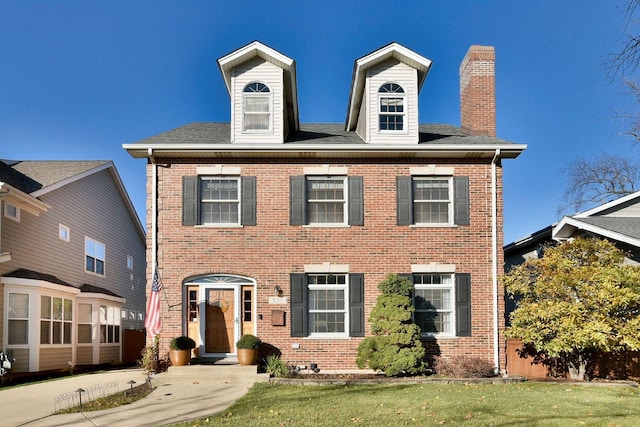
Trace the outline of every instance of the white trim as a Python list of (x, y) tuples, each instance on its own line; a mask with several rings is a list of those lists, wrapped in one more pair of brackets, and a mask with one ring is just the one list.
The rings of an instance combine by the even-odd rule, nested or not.
[[(18, 222), (20, 222), (20, 208), (17, 206), (6, 201), (3, 203), (4, 207), (4, 216), (9, 219)], [(15, 213), (16, 214), (13, 214), (9, 211), (11, 207), (13, 209)]]
[(455, 167), (443, 167), (432, 164), (427, 166), (415, 167), (410, 167), (410, 175), (423, 176), (451, 176), (455, 175)]
[(236, 167), (219, 164), (211, 166), (203, 167), (196, 167), (196, 175), (242, 175), (242, 167)]
[(604, 204), (581, 213), (574, 215), (575, 218), (580, 218), (589, 217), (594, 215), (605, 210), (613, 208), (619, 205), (627, 202), (636, 198), (640, 198), (640, 191), (638, 191), (615, 200)]
[[(70, 228), (60, 223), (59, 224), (59, 230), (58, 235), (59, 239), (69, 243), (70, 240)], [(63, 234), (64, 231), (64, 236)]]
[[(455, 227), (454, 214), (455, 216), (454, 208), (455, 198), (453, 176), (412, 176), (411, 183), (413, 196), (412, 197), (412, 207), (414, 210), (413, 224), (410, 224), (415, 227)], [(413, 184), (417, 181), (429, 182), (439, 180), (445, 180), (446, 178), (448, 185), (448, 200), (441, 199), (435, 200), (423, 200), (425, 199), (416, 200), (415, 193), (413, 190)], [(416, 220), (415, 207), (417, 203), (426, 204), (447, 203), (448, 211), (448, 222), (419, 222)]]
[[(337, 176), (312, 175), (310, 176), (305, 176), (305, 186), (310, 182), (319, 181), (329, 181), (342, 182), (343, 188), (343, 199), (313, 199), (309, 197), (308, 190), (306, 193), (306, 198), (305, 202), (307, 210), (307, 222), (306, 226), (313, 227), (349, 227), (349, 210), (348, 177), (343, 175)], [(309, 206), (312, 204), (331, 203), (342, 203), (343, 211), (343, 222), (312, 222), (310, 218)]]
[(324, 262), (321, 264), (312, 264), (304, 265), (304, 272), (312, 274), (319, 273), (349, 273), (350, 268), (349, 264), (333, 264), (330, 262)]
[(456, 264), (441, 264), (433, 262), (429, 264), (411, 264), (411, 273), (456, 273)]
[[(83, 262), (83, 271), (87, 274), (92, 274), (101, 277), (106, 277), (106, 269), (107, 265), (106, 261), (107, 255), (106, 256), (107, 249), (105, 244), (95, 239), (85, 235), (84, 243)], [(104, 259), (100, 259), (94, 254), (87, 254), (87, 245), (88, 241), (92, 241), (95, 245), (93, 246), (100, 245), (104, 248)], [(102, 261), (103, 265), (103, 269), (102, 273), (98, 273), (95, 269), (97, 262), (94, 266), (94, 271), (87, 270), (86, 260), (88, 255), (97, 260)]]
[(308, 167), (304, 167), (303, 170), (304, 175), (320, 175), (329, 176), (344, 175), (348, 175), (349, 167), (345, 167), (335, 166), (326, 164), (321, 166)]
[[(198, 176), (198, 182), (199, 190), (200, 192), (202, 182), (209, 180), (225, 180), (229, 182), (235, 182), (237, 185), (237, 199), (203, 199), (201, 192), (198, 198), (200, 217), (200, 222), (197, 226), (212, 227), (242, 227), (242, 180), (240, 176), (208, 176)], [(205, 222), (203, 218), (203, 205), (214, 205), (218, 203), (236, 203), (237, 215), (237, 221), (233, 222)]]
[(6, 203), (7, 199), (13, 205), (20, 208), (34, 215), (39, 216), (40, 212), (46, 212), (50, 207), (49, 205), (41, 201), (32, 195), (27, 194), (4, 182), (0, 182), (0, 195)]
[[(422, 289), (427, 290), (431, 289), (436, 290), (448, 290), (450, 294), (450, 298), (449, 302), (451, 308), (448, 310), (441, 310), (435, 309), (436, 314), (437, 313), (445, 312), (450, 314), (450, 332), (435, 332), (422, 331), (421, 334), (423, 337), (446, 338), (456, 338), (457, 322), (457, 318), (456, 313), (457, 309), (456, 302), (456, 281), (455, 272), (449, 271), (444, 271), (438, 272), (433, 271), (429, 272), (416, 272), (416, 274), (428, 274), (426, 275), (436, 274), (449, 277), (451, 282), (450, 284), (416, 284), (414, 278), (414, 286), (416, 290)], [(412, 304), (415, 310), (415, 295), (412, 300)], [(433, 312), (433, 310), (425, 310), (429, 311)]]

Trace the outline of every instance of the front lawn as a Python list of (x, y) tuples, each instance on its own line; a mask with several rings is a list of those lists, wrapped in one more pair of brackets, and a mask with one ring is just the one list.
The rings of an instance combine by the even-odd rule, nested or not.
[(264, 383), (256, 383), (247, 394), (224, 412), (217, 415), (178, 425), (187, 426), (344, 426), (352, 425), (371, 426), (427, 426), (431, 425), (510, 426), (640, 426), (640, 389), (628, 387), (526, 382), (515, 384), (475, 384), (471, 385), (455, 384), (370, 385), (338, 386), (295, 386)]

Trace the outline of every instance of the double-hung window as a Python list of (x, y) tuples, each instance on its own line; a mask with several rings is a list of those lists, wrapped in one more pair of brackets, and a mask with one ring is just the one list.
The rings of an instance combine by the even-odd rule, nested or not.
[(305, 176), (290, 176), (290, 225), (344, 226), (349, 225), (364, 225), (363, 182), (362, 177), (354, 176), (329, 176), (309, 175)]
[(120, 309), (114, 306), (100, 305), (100, 343), (120, 343)]
[(469, 177), (461, 176), (398, 176), (397, 181), (397, 225), (435, 226), (470, 225), (469, 184)]
[(243, 93), (243, 131), (254, 131), (258, 132), (263, 131), (269, 131), (271, 128), (271, 92), (268, 86), (259, 82), (254, 82), (245, 86)]
[(364, 336), (364, 275), (352, 273), (296, 273), (291, 275), (291, 336), (298, 337), (355, 337)]
[(241, 226), (251, 226), (256, 225), (256, 177), (247, 176), (211, 175), (201, 175), (197, 176), (183, 176), (182, 224), (187, 226), (201, 225), (218, 227)]
[(29, 328), (29, 294), (23, 293), (8, 293), (8, 345), (15, 345), (28, 344)]
[(311, 274), (307, 276), (309, 291), (309, 331), (311, 335), (318, 334), (344, 334), (346, 330), (345, 323), (348, 315), (347, 310), (348, 305), (347, 278), (347, 274)]
[(105, 275), (105, 267), (106, 249), (104, 244), (88, 237), (85, 237), (85, 270), (88, 272), (94, 273), (98, 275)]
[(92, 343), (93, 314), (92, 309), (92, 304), (84, 303), (78, 303), (78, 311), (77, 342), (80, 344)]
[(378, 92), (379, 96), (379, 131), (403, 131), (405, 128), (405, 94), (404, 90), (400, 85), (393, 83), (386, 83), (380, 87)]
[(48, 296), (41, 296), (40, 344), (72, 344), (72, 339), (73, 304), (72, 300)]
[(453, 274), (429, 273), (431, 274), (414, 274), (413, 276), (415, 289), (414, 294), (414, 318), (417, 325), (420, 326), (422, 333), (431, 334), (453, 335), (455, 318), (454, 311), (454, 302), (455, 294), (453, 282)]
[(201, 223), (205, 225), (240, 225), (240, 177), (200, 177), (200, 184)]

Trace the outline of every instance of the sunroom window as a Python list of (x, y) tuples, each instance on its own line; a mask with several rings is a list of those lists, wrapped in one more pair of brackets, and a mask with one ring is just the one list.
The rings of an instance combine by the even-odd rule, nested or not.
[(388, 83), (381, 86), (379, 90), (379, 131), (400, 131), (404, 130), (405, 109), (405, 94), (404, 90), (400, 85), (393, 83)]
[(256, 82), (246, 85), (243, 91), (243, 131), (267, 131), (271, 129), (271, 92), (268, 86), (262, 83)]

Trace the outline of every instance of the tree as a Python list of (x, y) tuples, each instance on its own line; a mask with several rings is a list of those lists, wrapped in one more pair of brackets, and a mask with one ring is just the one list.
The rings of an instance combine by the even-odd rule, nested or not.
[(640, 350), (640, 267), (624, 264), (625, 254), (607, 240), (578, 238), (545, 248), (543, 258), (529, 259), (504, 276), (503, 281), (508, 292), (513, 296), (517, 296), (517, 307), (511, 315), (511, 326), (505, 331), (508, 337), (518, 338), (550, 357), (560, 359), (567, 364), (571, 378), (584, 380), (592, 356), (599, 351)]
[(369, 319), (373, 336), (365, 338), (358, 347), (358, 352), (356, 363), (359, 368), (369, 367), (370, 369), (383, 371), (387, 376), (410, 375), (422, 374), (425, 370), (425, 350), (420, 339), (421, 332), (419, 327), (413, 321), (413, 307), (411, 297), (414, 286), (412, 282), (395, 274), (390, 274), (377, 286), (381, 292), (371, 313)]
[(640, 162), (633, 157), (621, 157), (603, 153), (593, 161), (588, 161), (584, 159), (578, 159), (568, 164), (563, 173), (567, 176), (569, 184), (564, 193), (565, 205), (561, 207), (561, 211), (571, 207), (576, 212), (606, 203), (636, 191), (640, 185)]

